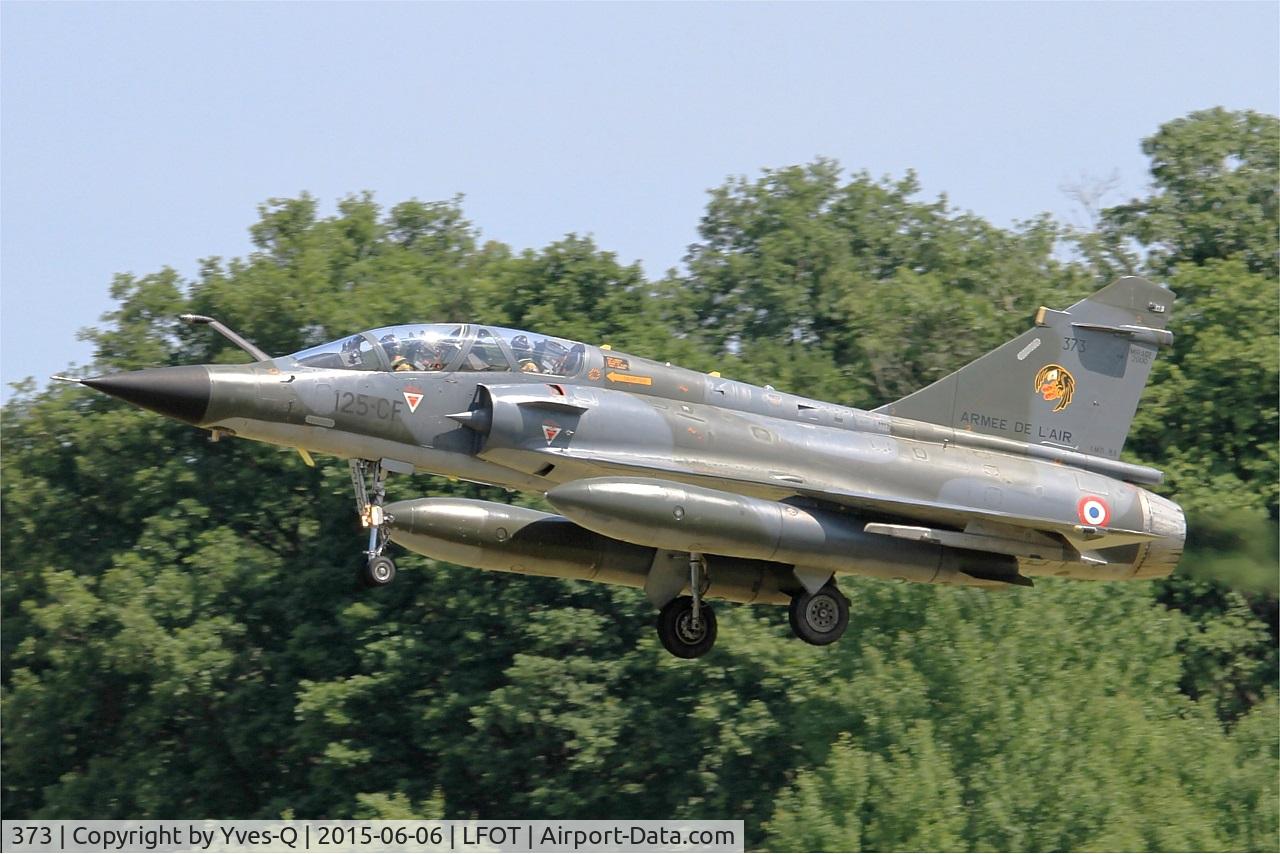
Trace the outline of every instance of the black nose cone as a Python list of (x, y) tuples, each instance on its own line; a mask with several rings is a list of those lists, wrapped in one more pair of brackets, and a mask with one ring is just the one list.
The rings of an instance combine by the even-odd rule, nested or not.
[(204, 421), (210, 402), (212, 385), (208, 369), (203, 366), (180, 366), (149, 369), (82, 380), (84, 385), (160, 414), (197, 425)]

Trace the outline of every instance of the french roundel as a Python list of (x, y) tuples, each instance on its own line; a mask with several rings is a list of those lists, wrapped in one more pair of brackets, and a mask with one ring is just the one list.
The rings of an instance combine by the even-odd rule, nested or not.
[(1110, 509), (1105, 501), (1095, 496), (1085, 496), (1078, 504), (1078, 516), (1082, 524), (1098, 527), (1105, 526), (1110, 520)]

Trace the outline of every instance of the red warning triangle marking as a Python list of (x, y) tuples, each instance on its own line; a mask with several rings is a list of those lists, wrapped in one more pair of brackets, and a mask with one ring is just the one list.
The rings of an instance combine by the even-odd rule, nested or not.
[(561, 428), (555, 424), (547, 423), (541, 426), (548, 445), (552, 443), (556, 437), (560, 434)]
[(409, 407), (411, 413), (416, 412), (416, 408), (421, 402), (424, 396), (422, 393), (416, 393), (407, 391), (403, 391), (403, 395)]

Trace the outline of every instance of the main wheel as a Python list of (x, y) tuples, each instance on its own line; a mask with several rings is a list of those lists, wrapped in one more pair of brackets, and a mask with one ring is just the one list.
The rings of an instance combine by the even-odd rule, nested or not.
[(370, 559), (361, 572), (361, 581), (367, 588), (379, 587), (387, 585), (395, 578), (396, 568), (394, 561), (390, 558), (383, 555)]
[(699, 658), (711, 649), (717, 637), (717, 626), (714, 612), (705, 601), (700, 606), (700, 624), (695, 631), (693, 624), (693, 604), (691, 596), (679, 596), (662, 608), (657, 621), (657, 631), (662, 645), (674, 656), (687, 659)]
[(849, 603), (833, 582), (829, 582), (814, 594), (803, 592), (792, 597), (788, 611), (791, 628), (795, 635), (809, 644), (822, 646), (835, 642), (845, 633), (849, 619)]

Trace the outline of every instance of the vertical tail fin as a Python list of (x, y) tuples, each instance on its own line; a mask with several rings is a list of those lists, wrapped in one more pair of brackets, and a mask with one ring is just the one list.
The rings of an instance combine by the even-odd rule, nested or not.
[(1172, 345), (1172, 334), (1166, 330), (1175, 294), (1140, 277), (1123, 277), (1062, 312), (1040, 308), (1033, 328), (929, 386), (877, 410), (890, 415), (1039, 444), (1052, 444), (1115, 460), (1119, 456), (1158, 349)]

